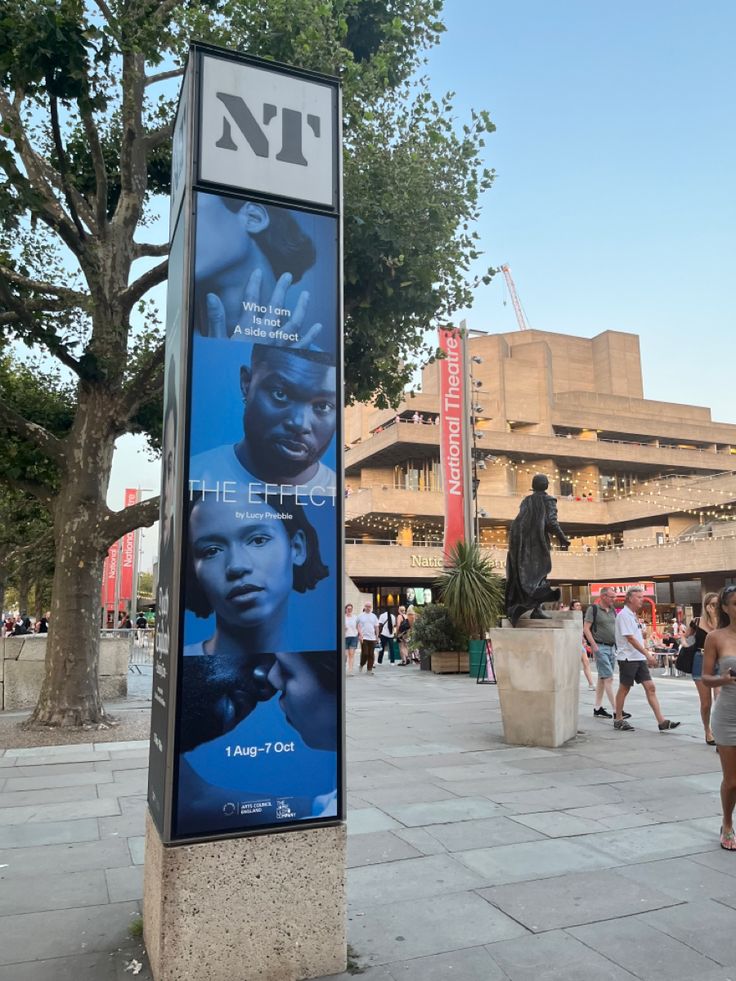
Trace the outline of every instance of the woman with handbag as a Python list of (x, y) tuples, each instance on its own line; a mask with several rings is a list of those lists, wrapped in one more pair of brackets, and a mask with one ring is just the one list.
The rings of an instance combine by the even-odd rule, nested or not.
[(708, 687), (702, 682), (703, 666), (703, 653), (707, 636), (713, 630), (717, 629), (719, 621), (718, 610), (718, 593), (710, 592), (704, 596), (701, 616), (691, 621), (685, 634), (686, 656), (692, 655), (692, 677), (698, 691), (700, 702), (700, 713), (704, 728), (705, 740), (708, 745), (716, 745), (711, 729), (710, 720), (713, 701), (719, 690)]

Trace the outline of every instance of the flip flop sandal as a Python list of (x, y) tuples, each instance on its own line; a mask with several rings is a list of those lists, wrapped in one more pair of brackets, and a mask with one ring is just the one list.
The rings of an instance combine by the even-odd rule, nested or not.
[(725, 833), (721, 827), (720, 836), (720, 847), (725, 850), (732, 851), (736, 851), (736, 836), (733, 830)]

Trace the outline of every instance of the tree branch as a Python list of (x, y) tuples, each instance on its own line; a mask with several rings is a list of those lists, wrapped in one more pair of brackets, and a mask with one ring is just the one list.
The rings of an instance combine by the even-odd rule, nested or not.
[(146, 153), (156, 149), (160, 146), (171, 140), (173, 133), (173, 122), (150, 132), (145, 136)]
[(63, 364), (78, 375), (82, 375), (82, 367), (80, 363), (70, 352), (67, 346), (62, 342), (54, 329), (45, 327), (31, 315), (30, 311), (43, 312), (36, 309), (33, 303), (25, 303), (13, 295), (0, 274), (0, 303), (7, 308), (2, 315), (12, 314), (15, 318), (12, 322), (23, 325), (31, 337), (44, 347)]
[(179, 77), (184, 74), (184, 68), (182, 67), (147, 76), (145, 80), (145, 87), (149, 86), (169, 79)]
[(64, 465), (64, 442), (38, 424), (29, 421), (14, 409), (4, 400), (0, 398), (0, 428), (14, 433), (31, 442), (47, 457), (59, 465)]
[[(45, 175), (49, 166), (40, 158), (31, 145), (26, 135), (17, 105), (9, 99), (6, 92), (0, 89), (0, 116), (7, 129), (16, 151), (26, 170), (26, 175), (21, 171), (10, 152), (4, 154), (2, 165), (13, 185), (21, 191), (30, 190), (35, 200), (29, 210), (59, 235), (72, 252), (79, 257), (83, 251), (82, 241), (73, 223), (65, 213), (54, 193)], [(17, 100), (22, 97), (17, 93)]]
[(0, 264), (0, 274), (7, 282), (40, 294), (50, 294), (62, 300), (67, 304), (86, 308), (89, 300), (89, 295), (72, 289), (47, 282), (33, 279), (25, 276), (6, 266)]
[(143, 55), (139, 52), (125, 51), (122, 57), (122, 138), (120, 156), (120, 169), (121, 191), (112, 224), (129, 232), (131, 239), (140, 217), (147, 188), (147, 177), (145, 135), (142, 117), (145, 72)]
[(163, 391), (163, 370), (165, 354), (165, 345), (162, 341), (146, 362), (140, 366), (135, 376), (130, 380), (119, 398), (115, 415), (122, 431), (126, 431), (128, 421), (135, 416), (142, 404)]
[(168, 274), (168, 258), (165, 261), (148, 270), (130, 284), (121, 295), (120, 300), (123, 311), (127, 315), (135, 304), (139, 300), (152, 288), (165, 280)]
[(108, 187), (107, 172), (102, 147), (99, 137), (98, 129), (88, 102), (84, 99), (79, 101), (80, 114), (87, 139), (89, 143), (95, 176), (96, 187), (95, 200), (96, 223), (98, 235), (103, 235), (107, 221), (107, 203)]
[(143, 527), (151, 527), (159, 517), (160, 497), (150, 499), (136, 504), (117, 512), (108, 509), (100, 524), (100, 532), (104, 539), (102, 544), (108, 547), (127, 533)]
[(170, 246), (168, 242), (159, 244), (147, 243), (139, 243), (133, 242), (133, 259), (145, 257), (162, 257), (169, 255)]
[(58, 159), (58, 170), (61, 180), (61, 189), (66, 201), (70, 214), (81, 240), (86, 239), (86, 233), (80, 220), (67, 178), (68, 174), (66, 154), (61, 136), (58, 114), (58, 101), (52, 94), (49, 98), (49, 105), (52, 135)]

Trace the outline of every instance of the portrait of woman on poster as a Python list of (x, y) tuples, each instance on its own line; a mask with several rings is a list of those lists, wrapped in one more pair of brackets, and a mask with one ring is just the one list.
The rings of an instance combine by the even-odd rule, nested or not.
[(322, 560), (317, 535), (304, 507), (285, 497), (273, 502), (262, 495), (257, 503), (228, 503), (214, 493), (193, 493), (190, 507), (185, 592), (185, 606), (199, 618), (215, 617), (214, 632), (207, 640), (185, 646), (185, 655), (234, 656), (303, 649), (308, 643), (304, 623), (289, 623), (287, 615), (292, 594), (309, 592), (330, 575)]
[[(279, 326), (285, 336), (281, 342), (307, 348), (322, 332), (322, 323), (307, 324), (307, 309), (316, 305), (307, 289), (299, 290), (294, 301), (289, 295), (291, 290), (317, 262), (318, 255), (313, 238), (304, 231), (291, 209), (200, 192), (197, 196), (197, 233), (195, 267), (195, 296), (196, 320), (200, 333), (208, 337), (253, 340), (252, 329), (258, 325), (258, 307), (269, 312), (269, 320), (279, 319)], [(315, 222), (313, 217), (300, 220)]]

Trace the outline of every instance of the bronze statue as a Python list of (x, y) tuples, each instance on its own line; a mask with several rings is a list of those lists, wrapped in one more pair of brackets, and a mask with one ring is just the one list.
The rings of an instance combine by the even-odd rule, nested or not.
[(554, 534), (565, 551), (570, 545), (570, 541), (565, 535), (558, 522), (556, 498), (546, 493), (549, 483), (546, 475), (538, 474), (532, 480), (532, 494), (524, 498), (510, 529), (506, 571), (506, 589), (505, 604), (507, 616), (514, 627), (523, 614), (530, 611), (533, 619), (548, 618), (541, 608), (541, 603), (559, 601), (560, 591), (551, 587), (547, 577), (551, 570), (550, 536)]

